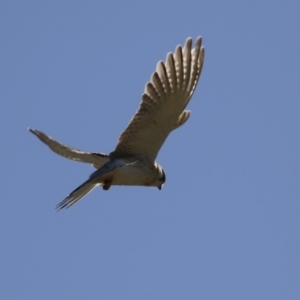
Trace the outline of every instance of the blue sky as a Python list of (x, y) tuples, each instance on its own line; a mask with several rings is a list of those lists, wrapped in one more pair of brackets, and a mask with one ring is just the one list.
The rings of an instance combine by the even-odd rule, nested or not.
[[(204, 299), (299, 299), (300, 289), (300, 141), (300, 58), (300, 1), (247, 1), (130, 1), (3, 1), (0, 10), (0, 89), (1, 187), (0, 234), (1, 242), (0, 295), (1, 299)], [(90, 166), (63, 159), (52, 152), (27, 131), (28, 126), (42, 130), (58, 140), (81, 150), (107, 152), (113, 151), (119, 136), (138, 107), (144, 87), (159, 60), (163, 59), (189, 36), (195, 38), (202, 35), (207, 54), (200, 82), (189, 106), (192, 111), (191, 119), (168, 138), (157, 159), (167, 173), (167, 181), (161, 192), (153, 188), (131, 187), (113, 187), (107, 192), (97, 189), (71, 208), (57, 213), (54, 208), (65, 196), (85, 180), (93, 170)]]

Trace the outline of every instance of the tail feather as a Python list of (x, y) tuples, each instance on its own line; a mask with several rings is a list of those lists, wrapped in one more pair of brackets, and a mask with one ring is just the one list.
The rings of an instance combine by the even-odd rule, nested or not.
[(98, 183), (91, 182), (91, 180), (89, 179), (77, 188), (67, 196), (64, 200), (57, 204), (56, 208), (57, 210), (58, 211), (64, 208), (68, 208), (74, 204), (78, 201), (83, 197), (89, 193), (100, 184)]
[(57, 204), (56, 208), (58, 211), (64, 208), (68, 208), (74, 204), (87, 194), (93, 190), (96, 186), (103, 185), (103, 180), (100, 180), (102, 176), (107, 174), (118, 168), (122, 168), (124, 166), (133, 163), (127, 163), (122, 160), (111, 160), (102, 166), (102, 167), (91, 174), (88, 180), (87, 180), (67, 196), (64, 200)]

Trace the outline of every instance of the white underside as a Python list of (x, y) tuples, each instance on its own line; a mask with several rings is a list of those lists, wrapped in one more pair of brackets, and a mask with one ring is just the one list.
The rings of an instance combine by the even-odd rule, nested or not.
[(107, 178), (112, 178), (112, 185), (126, 185), (155, 186), (156, 180), (156, 175), (153, 169), (153, 168), (147, 166), (139, 162), (136, 163), (132, 165), (127, 165), (121, 168), (115, 170), (109, 174), (108, 174)]

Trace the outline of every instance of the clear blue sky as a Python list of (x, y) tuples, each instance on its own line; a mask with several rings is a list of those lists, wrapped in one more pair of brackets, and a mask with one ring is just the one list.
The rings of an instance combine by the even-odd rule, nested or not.
[[(1, 236), (0, 299), (108, 299), (173, 299), (244, 299), (300, 299), (300, 33), (300, 1), (124, 1), (2, 1), (0, 9), (0, 68), (1, 208), (0, 213)], [(114, 187), (107, 192), (97, 189), (71, 208), (57, 213), (54, 206), (86, 179), (93, 170), (90, 166), (63, 159), (52, 152), (27, 131), (28, 126), (44, 131), (58, 140), (82, 150), (108, 152), (113, 150), (119, 136), (138, 107), (144, 87), (159, 60), (190, 36), (194, 38), (203, 35), (206, 56), (200, 83), (189, 106), (193, 113), (186, 125), (171, 134), (157, 158), (167, 173), (167, 182), (162, 190), (138, 187)]]

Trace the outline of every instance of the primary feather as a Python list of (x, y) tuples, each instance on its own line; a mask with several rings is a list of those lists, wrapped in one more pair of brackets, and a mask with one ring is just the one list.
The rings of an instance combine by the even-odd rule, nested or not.
[(142, 102), (139, 109), (124, 132), (121, 135), (115, 150), (111, 155), (116, 157), (125, 153), (139, 153), (144, 155), (154, 161), (161, 147), (171, 131), (184, 124), (190, 116), (190, 112), (185, 109), (193, 94), (199, 79), (204, 59), (204, 49), (201, 45), (201, 36), (196, 41), (194, 49), (192, 49), (192, 39), (188, 38), (183, 49), (179, 45), (176, 49), (174, 54), (168, 53), (165, 63), (159, 62), (157, 66), (156, 71), (151, 77), (150, 81), (146, 85), (144, 94), (142, 96)]

